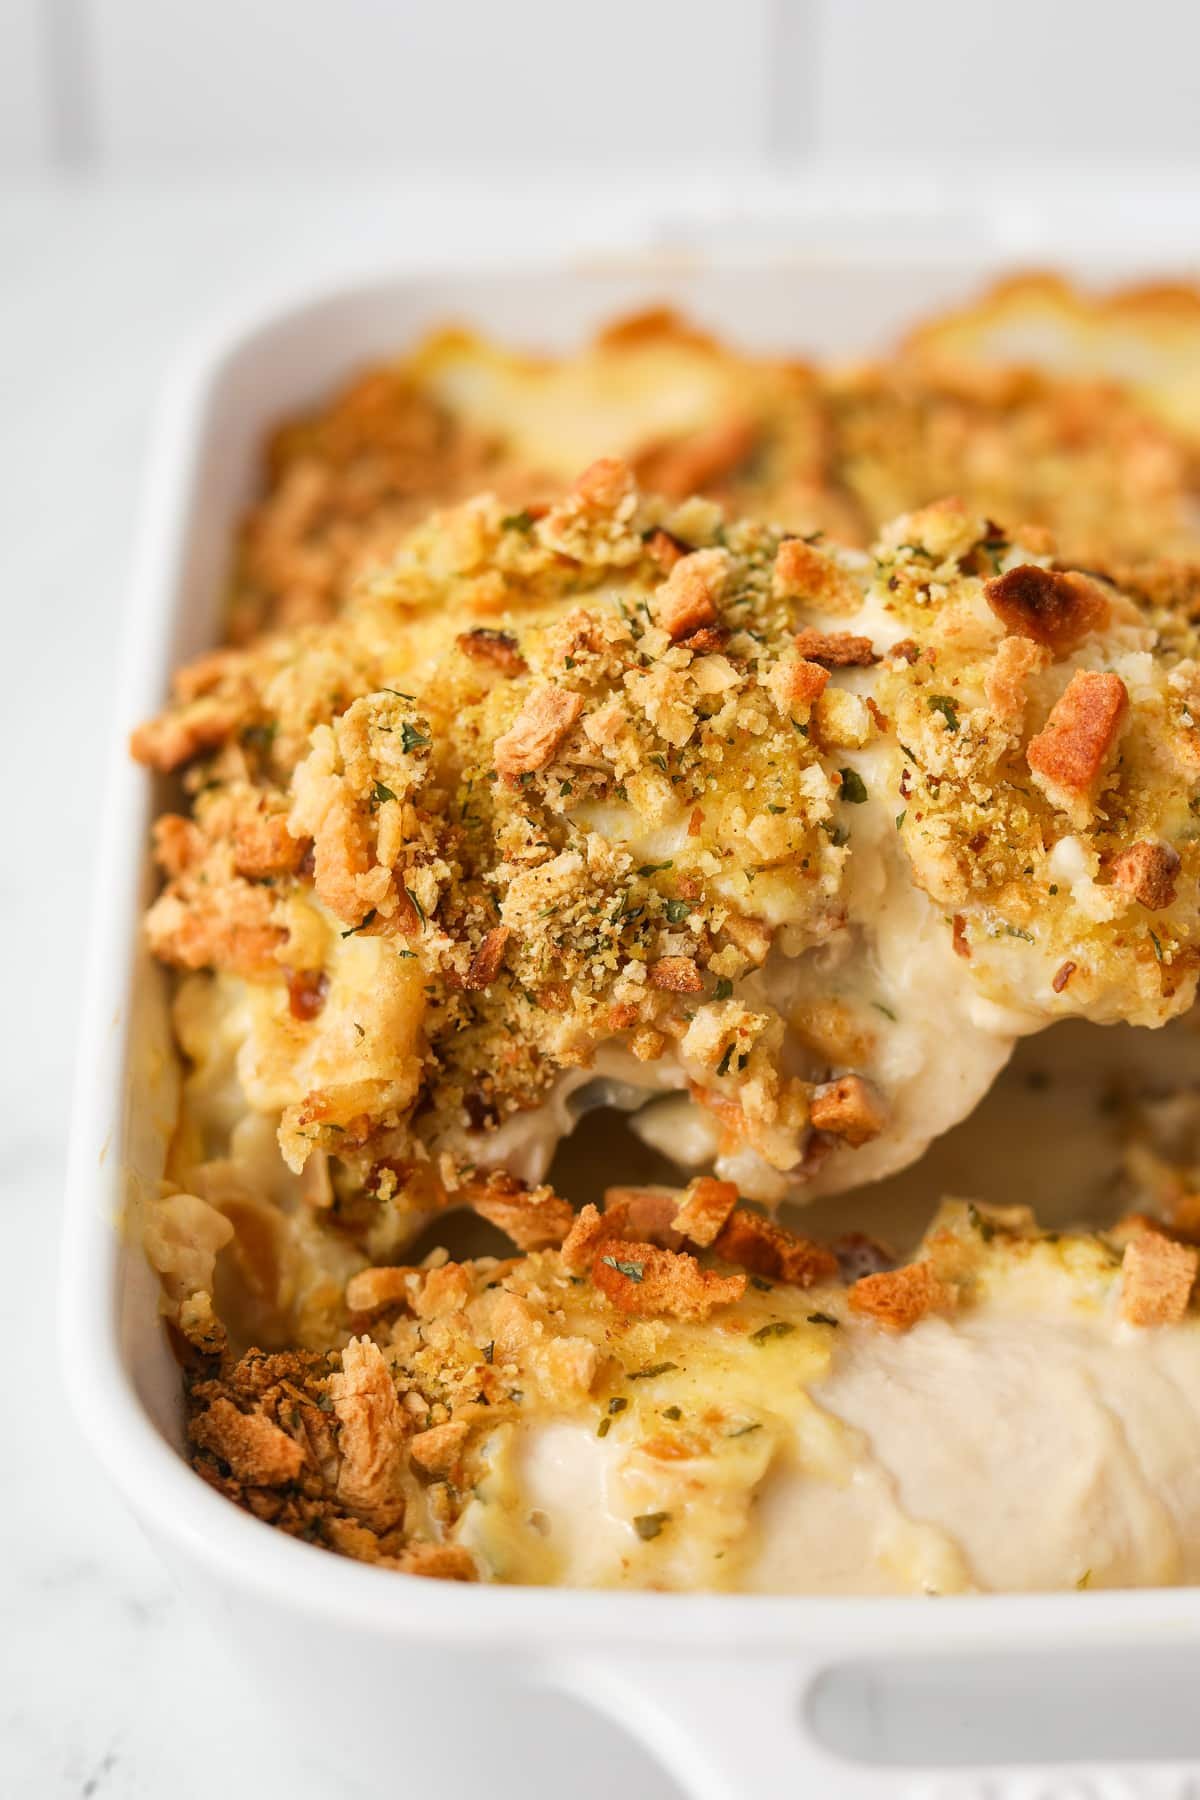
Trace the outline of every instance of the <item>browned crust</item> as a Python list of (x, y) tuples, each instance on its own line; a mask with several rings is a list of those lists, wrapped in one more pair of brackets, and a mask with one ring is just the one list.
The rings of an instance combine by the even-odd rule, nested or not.
[(1110, 603), (1103, 589), (1086, 575), (1047, 569), (1035, 564), (1023, 564), (985, 582), (983, 591), (992, 611), (1010, 633), (1033, 640), (1061, 658), (1090, 633), (1104, 629), (1110, 617)]
[(613, 1231), (613, 1221), (605, 1218), (594, 1204), (588, 1202), (575, 1217), (561, 1247), (561, 1260), (568, 1273), (579, 1275), (588, 1269), (598, 1244)]
[(804, 599), (814, 604), (843, 609), (848, 606), (857, 607), (858, 597), (857, 591), (834, 558), (799, 537), (786, 539), (779, 545), (773, 568), (773, 590), (780, 599)]
[(681, 559), (685, 555), (689, 553), (689, 547), (664, 529), (656, 527), (646, 541), (646, 551), (664, 573), (668, 574)]
[(985, 678), (985, 696), (990, 710), (1000, 723), (1018, 728), (1023, 720), (1027, 699), (1027, 685), (1030, 677), (1048, 664), (1049, 653), (1045, 646), (1026, 636), (1006, 636), (999, 645), (989, 664)]
[(849, 1304), (854, 1311), (873, 1320), (888, 1330), (899, 1332), (906, 1331), (928, 1314), (952, 1310), (956, 1302), (956, 1292), (940, 1279), (927, 1262), (917, 1262), (895, 1270), (863, 1276), (849, 1289)]
[(575, 1221), (574, 1210), (547, 1185), (531, 1189), (506, 1171), (497, 1170), (481, 1181), (468, 1183), (463, 1195), (473, 1211), (505, 1233), (520, 1250), (533, 1251), (563, 1244)]
[(517, 640), (509, 632), (483, 627), (478, 627), (457, 636), (456, 643), (460, 651), (474, 661), (494, 668), (505, 677), (515, 677), (527, 672), (528, 665), (520, 653)]
[(480, 1579), (474, 1559), (469, 1551), (460, 1545), (427, 1543), (409, 1543), (396, 1560), (395, 1566), (403, 1573), (429, 1578), (462, 1582), (472, 1582)]
[(868, 637), (845, 632), (824, 633), (813, 628), (805, 628), (797, 634), (794, 641), (796, 650), (801, 657), (829, 668), (872, 665), (880, 659)]
[(502, 776), (511, 778), (543, 768), (551, 762), (559, 746), (573, 728), (583, 710), (583, 697), (572, 691), (548, 685), (536, 690), (527, 697), (511, 728), (496, 739), (493, 750), (495, 767)]
[(367, 1337), (351, 1338), (343, 1350), (341, 1371), (330, 1378), (329, 1393), (339, 1426), (338, 1449), (341, 1459), (337, 1480), (337, 1499), (375, 1529), (386, 1529), (402, 1521), (405, 1512), (402, 1455), (411, 1422), (400, 1407), (392, 1374), (378, 1346)]
[(880, 1097), (871, 1085), (860, 1076), (851, 1074), (817, 1087), (813, 1093), (810, 1105), (810, 1121), (813, 1128), (839, 1137), (854, 1148), (878, 1136), (887, 1123), (887, 1111)]
[(606, 1235), (616, 1235), (659, 1244), (670, 1249), (682, 1248), (682, 1235), (674, 1229), (673, 1223), (680, 1199), (679, 1189), (660, 1185), (619, 1185), (605, 1189), (603, 1221)]
[(213, 698), (196, 702), (192, 707), (160, 716), (135, 728), (130, 737), (130, 752), (135, 760), (162, 773), (171, 772), (198, 756), (217, 748), (231, 736), (239, 721), (240, 711), (236, 704)]
[(360, 1315), (370, 1315), (408, 1302), (412, 1291), (413, 1270), (396, 1266), (378, 1266), (357, 1271), (346, 1283), (344, 1298), (348, 1311)]
[(829, 681), (829, 672), (816, 662), (800, 658), (794, 663), (787, 662), (783, 664), (780, 679), (783, 694), (788, 704), (794, 706), (811, 707), (822, 695)]
[(571, 491), (588, 505), (599, 510), (613, 510), (630, 490), (631, 472), (627, 463), (618, 457), (601, 457), (590, 463), (572, 483)]
[(1139, 1233), (1126, 1246), (1123, 1259), (1122, 1317), (1130, 1324), (1144, 1326), (1178, 1323), (1186, 1314), (1200, 1259), (1200, 1251), (1193, 1247), (1176, 1242), (1157, 1231), (1147, 1230)]
[(1181, 863), (1180, 855), (1169, 845), (1142, 841), (1134, 844), (1114, 858), (1111, 864), (1111, 872), (1114, 884), (1129, 894), (1147, 910), (1158, 911), (1170, 906), (1176, 898), (1176, 879)]
[(414, 1462), (426, 1473), (439, 1476), (449, 1476), (455, 1469), (461, 1456), (470, 1427), (465, 1421), (453, 1420), (429, 1428), (415, 1435), (410, 1444), (410, 1454)]
[(750, 419), (732, 417), (715, 423), (710, 427), (680, 441), (647, 447), (635, 459), (635, 473), (646, 488), (674, 500), (682, 500), (705, 489), (731, 475), (755, 452), (759, 439), (759, 427)]
[(655, 593), (651, 605), (655, 622), (675, 641), (717, 621), (717, 600), (723, 589), (727, 558), (722, 550), (706, 549), (682, 557), (671, 570), (666, 580)]
[(1031, 771), (1042, 778), (1049, 799), (1056, 804), (1056, 795), (1064, 795), (1069, 802), (1086, 801), (1104, 773), (1128, 710), (1128, 693), (1122, 680), (1111, 672), (1077, 671), (1049, 715), (1044, 729), (1030, 740), (1026, 756)]
[(680, 1198), (680, 1204), (671, 1222), (673, 1229), (697, 1245), (704, 1247), (712, 1245), (739, 1199), (736, 1184), (707, 1176), (701, 1176), (691, 1181)]
[(702, 992), (703, 980), (694, 959), (682, 956), (670, 956), (658, 959), (649, 968), (648, 981), (650, 986), (657, 989), (682, 994), (692, 994)]
[(469, 991), (482, 991), (487, 989), (497, 976), (503, 963), (505, 948), (511, 935), (510, 927), (500, 925), (488, 930), (471, 962), (463, 984)]
[(190, 1438), (195, 1445), (221, 1459), (237, 1481), (249, 1484), (272, 1486), (295, 1480), (306, 1461), (301, 1446), (261, 1413), (242, 1413), (228, 1398), (219, 1398), (190, 1422)]
[(715, 1241), (714, 1248), (717, 1255), (762, 1277), (802, 1288), (837, 1279), (839, 1272), (836, 1256), (826, 1247), (792, 1232), (775, 1222), (740, 1206), (731, 1215)]
[(618, 1237), (602, 1237), (594, 1247), (590, 1270), (592, 1282), (618, 1312), (633, 1316), (704, 1320), (718, 1306), (730, 1304), (741, 1298), (747, 1285), (745, 1275), (724, 1276), (702, 1267), (693, 1256)]

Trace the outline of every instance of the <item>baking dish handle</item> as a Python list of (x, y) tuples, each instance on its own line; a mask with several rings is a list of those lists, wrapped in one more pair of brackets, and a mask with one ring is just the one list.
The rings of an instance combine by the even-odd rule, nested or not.
[(712, 1662), (705, 1658), (646, 1661), (625, 1657), (618, 1660), (582, 1658), (553, 1670), (553, 1682), (602, 1712), (641, 1742), (678, 1783), (690, 1800), (737, 1800), (787, 1794), (801, 1800), (881, 1800), (896, 1795), (893, 1772), (850, 1767), (823, 1749), (813, 1738), (804, 1715), (804, 1698), (818, 1671), (787, 1661)]
[[(608, 1658), (579, 1657), (548, 1672), (553, 1684), (597, 1709), (639, 1740), (675, 1779), (688, 1800), (759, 1800), (760, 1796), (785, 1794), (799, 1800), (1200, 1800), (1200, 1761), (1052, 1761), (1017, 1763), (1002, 1753), (996, 1762), (931, 1766), (916, 1760), (863, 1760), (849, 1747), (830, 1749), (814, 1725), (814, 1714), (829, 1710), (822, 1695), (829, 1666), (750, 1655), (743, 1660)], [(869, 1715), (863, 1715), (863, 1740), (871, 1737)]]

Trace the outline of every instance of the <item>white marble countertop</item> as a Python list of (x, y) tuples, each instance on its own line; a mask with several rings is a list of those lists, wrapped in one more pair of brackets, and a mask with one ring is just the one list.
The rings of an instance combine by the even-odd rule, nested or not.
[[(0, 1691), (0, 1793), (16, 1800), (200, 1800), (219, 1792), (225, 1800), (366, 1800), (387, 1772), (354, 1770), (331, 1721), (322, 1765), (313, 1763), (310, 1733), (286, 1742), (260, 1718), (253, 1690), (179, 1598), (82, 1446), (61, 1395), (54, 1326), (58, 1222), (79, 977), (114, 655), (149, 418), (164, 369), (181, 340), (240, 294), (317, 268), (426, 261), (469, 250), (502, 255), (519, 214), (523, 247), (560, 250), (628, 240), (628, 197), (563, 181), (554, 193), (522, 189), (505, 204), (469, 184), (432, 191), (386, 177), (292, 178), (194, 178), (169, 185), (0, 188), (0, 570), (5, 675), (0, 702), (10, 768), (0, 910), (11, 965), (3, 1008), (4, 1180), (10, 1301), (5, 1313), (17, 1371), (5, 1385), (6, 1429), (0, 1433), (4, 1678)], [(531, 1697), (513, 1712), (511, 1740), (481, 1746), (481, 1772), (497, 1800), (557, 1792), (568, 1767), (574, 1800), (624, 1791), (638, 1800), (661, 1800), (677, 1791), (631, 1742), (567, 1700)], [(420, 1748), (407, 1741), (401, 1779), (448, 1800), (460, 1791), (420, 1771)], [(697, 177), (670, 202), (718, 194)], [(653, 184), (641, 185), (639, 207), (655, 203)]]

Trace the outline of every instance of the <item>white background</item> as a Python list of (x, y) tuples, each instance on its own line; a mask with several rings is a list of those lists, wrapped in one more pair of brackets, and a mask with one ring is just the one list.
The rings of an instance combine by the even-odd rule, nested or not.
[(61, 0), (4, 0), (0, 7), (0, 168), (33, 170), (68, 164), (117, 173), (154, 165), (236, 161), (240, 166), (326, 157), (386, 156), (427, 174), (448, 166), (663, 161), (683, 167), (733, 156), (753, 162), (869, 152), (954, 159), (965, 153), (1119, 157), (1188, 154), (1200, 147), (1195, 71), (1200, 61), (1200, 10), (1182, 0), (1141, 0), (1132, 8), (1081, 0), (603, 0), (600, 6), (560, 0)]
[[(818, 249), (938, 246), (1041, 259), (1065, 248), (1138, 251), (1159, 267), (1197, 262), (1200, 201), (1193, 160), (1200, 135), (1191, 71), (1200, 64), (1200, 11), (1146, 0), (1110, 27), (1098, 5), (845, 0), (608, 0), (602, 9), (538, 0), (420, 6), (361, 0), (0, 0), (0, 713), (6, 762), (0, 858), (0, 930), (6, 947), (0, 1080), (6, 1378), (0, 1387), (0, 1795), (10, 1800), (356, 1800), (415, 1784), (439, 1800), (456, 1794), (414, 1777), (412, 1741), (399, 1745), (396, 1771), (362, 1771), (353, 1760), (353, 1721), (300, 1721), (291, 1735), (259, 1716), (252, 1685), (185, 1610), (80, 1446), (62, 1401), (54, 1344), (54, 1281), (74, 1016), (122, 596), (154, 396), (178, 345), (250, 292), (341, 266), (705, 239), (811, 245)], [(508, 1747), (480, 1745), (480, 1780), (498, 1800), (554, 1793), (663, 1800), (670, 1785), (611, 1731), (561, 1703), (531, 1702)]]

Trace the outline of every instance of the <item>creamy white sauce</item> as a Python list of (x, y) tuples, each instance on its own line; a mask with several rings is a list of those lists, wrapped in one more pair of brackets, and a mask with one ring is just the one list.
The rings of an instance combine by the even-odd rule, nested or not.
[[(558, 1420), (521, 1426), (497, 1451), (497, 1482), (466, 1510), (458, 1533), (502, 1580), (552, 1579), (571, 1586), (656, 1584), (673, 1588), (731, 1587), (771, 1593), (949, 1592), (1145, 1585), (1200, 1581), (1200, 1325), (1137, 1333), (1064, 1303), (1044, 1314), (993, 1306), (954, 1322), (930, 1318), (900, 1338), (846, 1319), (838, 1333), (832, 1371), (801, 1396), (763, 1393), (774, 1426), (744, 1439), (751, 1462), (714, 1480), (712, 1461), (653, 1465), (614, 1433), (600, 1440), (593, 1421)], [(662, 1509), (670, 1518), (656, 1539), (643, 1543), (632, 1521)]]

